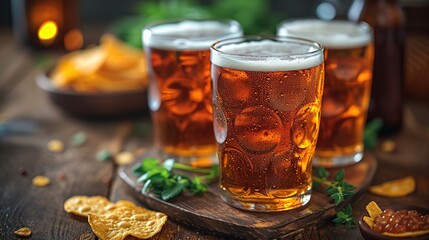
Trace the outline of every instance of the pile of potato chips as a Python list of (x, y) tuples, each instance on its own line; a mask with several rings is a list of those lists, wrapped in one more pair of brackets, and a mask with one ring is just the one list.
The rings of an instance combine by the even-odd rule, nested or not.
[(51, 72), (50, 76), (55, 87), (66, 90), (71, 90), (79, 92), (117, 92), (141, 90), (146, 88), (148, 83), (147, 81), (146, 62), (144, 56), (143, 51), (132, 48), (128, 46), (110, 34), (107, 34), (102, 36), (99, 46), (94, 47), (70, 53), (62, 57)]
[(152, 211), (139, 207), (128, 201), (119, 201), (115, 203), (110, 202), (107, 198), (100, 196), (95, 196), (91, 197), (85, 196), (75, 196), (68, 199), (64, 204), (64, 211), (88, 218), (88, 221), (93, 231), (98, 238), (102, 240), (108, 239), (111, 240), (122, 240), (129, 236), (133, 236), (138, 238), (145, 239), (152, 237), (160, 232), (167, 219), (167, 215), (159, 212)]

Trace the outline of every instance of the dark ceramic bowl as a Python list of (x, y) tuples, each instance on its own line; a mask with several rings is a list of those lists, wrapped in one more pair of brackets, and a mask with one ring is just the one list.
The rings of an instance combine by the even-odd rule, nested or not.
[(93, 118), (117, 117), (136, 114), (145, 113), (148, 111), (147, 102), (147, 90), (145, 89), (129, 92), (107, 93), (84, 93), (73, 91), (59, 89), (53, 86), (48, 72), (37, 74), (36, 81), (37, 85), (48, 94), (52, 102), (64, 111), (70, 114), (78, 117)]
[[(381, 234), (374, 231), (363, 221), (363, 217), (368, 215), (369, 214), (365, 212), (359, 219), (359, 228), (362, 235), (366, 240), (425, 240), (423, 239), (428, 240), (429, 238), (429, 234), (427, 234), (415, 237), (392, 237)], [(411, 206), (391, 205), (393, 206), (379, 207), (383, 210), (387, 209), (388, 208), (392, 209), (396, 211), (401, 210), (415, 210), (420, 213), (424, 215), (425, 215), (429, 214), (429, 209), (415, 206)]]

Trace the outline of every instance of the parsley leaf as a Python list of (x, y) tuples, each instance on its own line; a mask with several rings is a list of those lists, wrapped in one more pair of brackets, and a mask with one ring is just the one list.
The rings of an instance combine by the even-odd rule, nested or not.
[[(160, 196), (163, 200), (167, 201), (179, 195), (185, 190), (195, 195), (199, 195), (202, 194), (208, 190), (208, 183), (218, 178), (219, 174), (219, 168), (217, 165), (213, 165), (211, 169), (205, 168), (197, 168), (176, 162), (172, 159), (167, 159), (161, 164), (158, 159), (151, 158), (147, 158), (133, 168), (133, 172), (138, 176), (137, 181), (144, 183), (142, 190), (143, 193), (152, 192)], [(195, 177), (191, 179), (187, 176), (178, 174), (174, 171), (177, 170), (186, 171), (205, 175)]]
[[(313, 187), (321, 187), (322, 185), (327, 186), (325, 190), (328, 196), (329, 196), (333, 199), (336, 206), (337, 206), (346, 199), (354, 195), (354, 191), (356, 187), (344, 181), (345, 173), (344, 169), (339, 170), (334, 176), (332, 181), (329, 181), (328, 178), (330, 174), (326, 169), (322, 168), (316, 168), (316, 176), (313, 176)], [(352, 217), (352, 209), (350, 204), (345, 207), (337, 211), (337, 216), (332, 221), (338, 224), (353, 225), (354, 221)]]

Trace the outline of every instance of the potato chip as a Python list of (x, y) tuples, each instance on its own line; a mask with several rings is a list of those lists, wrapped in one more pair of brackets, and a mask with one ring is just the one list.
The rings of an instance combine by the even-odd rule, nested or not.
[(121, 42), (117, 38), (110, 34), (106, 34), (101, 37), (101, 44), (107, 54), (107, 58), (104, 66), (112, 70), (119, 70), (126, 69), (132, 67), (141, 59), (143, 59), (143, 56), (141, 52)]
[(146, 209), (135, 206), (128, 206), (124, 205), (104, 214), (89, 214), (88, 221), (93, 231), (99, 239), (103, 240), (107, 239), (114, 240), (123, 240), (128, 236), (132, 236), (143, 239), (149, 238), (160, 232), (168, 217), (163, 213), (151, 211)]
[(99, 92), (113, 92), (134, 91), (144, 89), (148, 86), (146, 61), (141, 50), (130, 47), (116, 38), (112, 35), (107, 34), (102, 36), (99, 46), (70, 53), (61, 58), (55, 67), (50, 76), (53, 80), (53, 85), (58, 88), (71, 90), (88, 93)]
[(115, 203), (111, 203), (108, 199), (102, 196), (94, 196), (90, 197), (86, 196), (74, 196), (65, 201), (64, 206), (65, 211), (77, 215), (87, 217), (89, 213), (100, 214), (107, 213), (107, 212), (122, 206), (128, 206), (135, 207), (134, 203), (125, 200), (121, 200)]
[(369, 189), (370, 192), (381, 196), (390, 197), (402, 197), (407, 195), (415, 191), (416, 184), (415, 181), (414, 177), (410, 176), (403, 178), (386, 182), (383, 183), (379, 185), (371, 186)]
[(376, 202), (372, 201), (366, 206), (366, 209), (370, 217), (371, 218), (375, 218), (379, 216), (382, 212), (382, 211), (379, 206), (378, 206)]
[(73, 53), (70, 55), (73, 66), (76, 71), (83, 73), (93, 73), (100, 69), (105, 62), (107, 57), (107, 53), (100, 47), (94, 47), (85, 50), (81, 50)]
[(33, 185), (39, 187), (44, 187), (50, 184), (50, 179), (48, 177), (44, 176), (35, 176), (32, 180)]
[(96, 72), (102, 65), (105, 62), (106, 54), (101, 47), (95, 47), (93, 48), (87, 49), (73, 52), (64, 56), (60, 59), (58, 63), (51, 73), (51, 77), (54, 81), (53, 82), (54, 86), (61, 88), (65, 87), (74, 81), (78, 79), (82, 78), (82, 76)]
[(363, 219), (364, 222), (372, 229), (374, 225), (374, 219), (370, 217), (366, 216), (364, 216)]
[(29, 237), (32, 233), (31, 229), (27, 227), (23, 227), (19, 229), (15, 231), (14, 230), (14, 234), (20, 237)]
[(79, 216), (88, 217), (88, 213), (102, 214), (114, 208), (114, 204), (111, 203), (107, 198), (100, 196), (94, 196), (90, 197), (86, 196), (74, 196), (65, 201), (64, 206), (65, 211)]
[(64, 151), (64, 145), (62, 141), (58, 140), (52, 140), (50, 141), (49, 141), (47, 146), (49, 151), (57, 153)]
[(115, 163), (119, 165), (124, 165), (132, 163), (134, 160), (134, 154), (130, 152), (121, 152), (115, 156)]
[(126, 206), (135, 207), (137, 206), (133, 203), (129, 201), (124, 200), (120, 200), (116, 202), (115, 205), (118, 206)]

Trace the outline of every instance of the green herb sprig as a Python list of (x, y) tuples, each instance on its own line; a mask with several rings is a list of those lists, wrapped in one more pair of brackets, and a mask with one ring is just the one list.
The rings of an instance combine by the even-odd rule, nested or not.
[(351, 226), (356, 224), (352, 216), (352, 208), (350, 204), (347, 204), (344, 208), (336, 212), (336, 217), (331, 221), (337, 224), (348, 225), (346, 226)]
[[(216, 179), (219, 175), (219, 169), (217, 165), (212, 166), (212, 168), (196, 168), (183, 164), (177, 163), (172, 159), (168, 159), (163, 162), (162, 165), (158, 159), (150, 158), (146, 158), (139, 164), (134, 167), (133, 172), (140, 177), (136, 181), (144, 183), (142, 190), (143, 194), (150, 191), (158, 195), (165, 201), (167, 201), (181, 194), (185, 190), (186, 190), (195, 195), (201, 194), (207, 191), (208, 187), (207, 183), (208, 183)], [(174, 170), (181, 170), (195, 173), (204, 174), (202, 175), (191, 178), (185, 175), (177, 174)]]
[[(344, 169), (342, 169), (335, 174), (333, 180), (329, 182), (328, 178), (330, 174), (326, 169), (322, 168), (316, 168), (316, 176), (313, 176), (313, 187), (316, 188), (323, 186), (327, 186), (325, 190), (328, 195), (334, 200), (336, 207), (347, 198), (354, 195), (353, 189), (354, 191), (356, 187), (344, 181), (345, 173)], [(337, 210), (336, 217), (332, 221), (337, 224), (354, 225), (355, 223), (352, 217), (352, 208), (350, 204), (341, 209)]]
[[(159, 195), (165, 202), (179, 195), (186, 190), (195, 195), (200, 195), (207, 191), (208, 187), (208, 183), (218, 178), (219, 174), (219, 169), (218, 165), (213, 165), (212, 168), (196, 168), (185, 164), (177, 163), (172, 159), (165, 160), (162, 165), (158, 159), (150, 158), (146, 158), (139, 164), (134, 167), (133, 172), (140, 177), (136, 181), (144, 183), (142, 190), (143, 193), (152, 192)], [(328, 180), (329, 172), (323, 168), (316, 168), (316, 176), (313, 176), (313, 187), (316, 188), (326, 186), (325, 192), (332, 198), (337, 206), (347, 198), (353, 195), (356, 187), (344, 181), (345, 173), (343, 168), (335, 174), (333, 180)], [(337, 224), (354, 225), (355, 223), (352, 217), (352, 206), (349, 204), (336, 212), (336, 217), (332, 221)], [(179, 170), (202, 174), (191, 179), (185, 175), (177, 174), (174, 170)]]

